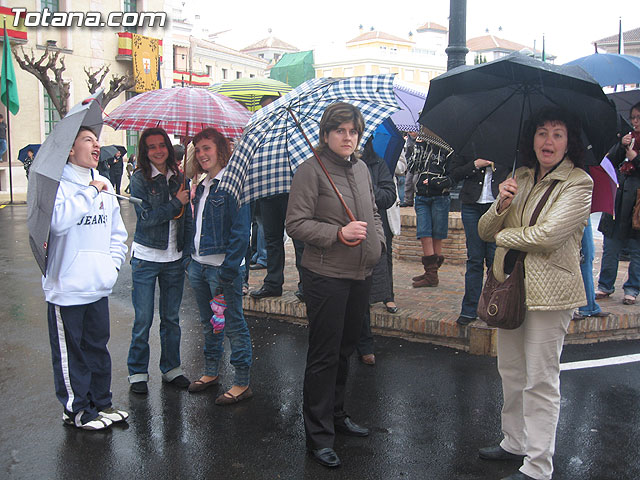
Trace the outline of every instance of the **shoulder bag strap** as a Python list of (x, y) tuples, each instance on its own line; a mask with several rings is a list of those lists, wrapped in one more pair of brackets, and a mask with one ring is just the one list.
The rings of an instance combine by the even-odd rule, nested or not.
[(530, 221), (530, 226), (535, 225), (540, 214), (542, 209), (546, 203), (550, 195), (557, 184), (559, 180), (554, 180), (548, 188), (539, 202), (535, 209)]
[[(546, 203), (550, 195), (557, 184), (559, 180), (554, 180), (545, 192), (543, 196), (540, 200), (536, 207), (530, 221), (530, 226), (535, 225), (540, 214), (542, 209)], [(516, 261), (524, 261), (525, 255), (526, 257), (526, 252), (520, 252)]]

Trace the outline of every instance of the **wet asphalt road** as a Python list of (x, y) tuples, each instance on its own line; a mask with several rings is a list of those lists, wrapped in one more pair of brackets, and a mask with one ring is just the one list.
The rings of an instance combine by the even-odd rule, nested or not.
[[(478, 460), (476, 449), (500, 440), (500, 385), (494, 358), (473, 356), (451, 349), (397, 339), (376, 337), (377, 365), (372, 368), (353, 361), (346, 406), (355, 421), (372, 429), (369, 439), (338, 436), (335, 447), (344, 464), (333, 472), (314, 463), (306, 454), (301, 414), (302, 382), (306, 351), (306, 328), (266, 319), (249, 319), (254, 348), (252, 379), (254, 398), (232, 407), (214, 406), (214, 398), (231, 384), (232, 373), (228, 367), (222, 370), (223, 388), (192, 394), (161, 384), (159, 368), (159, 339), (156, 327), (151, 334), (150, 394), (144, 398), (128, 392), (126, 361), (133, 313), (130, 298), (131, 279), (128, 263), (122, 270), (110, 302), (112, 326), (110, 346), (113, 363), (113, 403), (131, 412), (129, 424), (106, 432), (86, 432), (62, 425), (62, 408), (54, 396), (45, 309), (39, 273), (27, 243), (26, 206), (0, 208), (0, 366), (0, 478), (31, 479), (280, 479), (499, 479), (517, 470), (518, 463), (495, 463)], [(637, 362), (623, 365), (562, 372), (562, 404), (555, 459), (555, 479), (640, 479), (640, 462), (637, 454), (640, 441), (640, 379)], [(198, 378), (202, 365), (202, 342), (193, 295), (187, 285), (182, 310), (182, 362), (188, 377)], [(587, 346), (566, 347), (563, 362), (639, 353), (639, 342), (621, 342)], [(133, 231), (134, 219), (128, 206), (122, 208), (129, 231)]]

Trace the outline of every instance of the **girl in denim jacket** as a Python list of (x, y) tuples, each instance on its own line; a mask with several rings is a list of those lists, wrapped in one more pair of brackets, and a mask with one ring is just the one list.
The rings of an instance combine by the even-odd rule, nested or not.
[(131, 258), (133, 288), (132, 298), (135, 314), (132, 336), (128, 357), (129, 382), (134, 393), (146, 394), (148, 390), (149, 334), (154, 315), (154, 297), (156, 280), (160, 288), (159, 303), (161, 346), (160, 367), (163, 382), (186, 389), (190, 383), (181, 370), (180, 349), (181, 332), (179, 324), (179, 312), (184, 286), (184, 259), (189, 257), (192, 222), (189, 201), (189, 188), (185, 183), (176, 163), (174, 151), (167, 133), (162, 128), (149, 128), (142, 133), (139, 143), (137, 168), (131, 179), (131, 195), (142, 200), (142, 204), (135, 206), (137, 218)]
[[(229, 405), (251, 397), (253, 394), (249, 385), (252, 351), (250, 335), (242, 310), (242, 289), (244, 266), (244, 256), (248, 247), (250, 231), (250, 212), (248, 204), (239, 208), (234, 198), (226, 192), (217, 188), (231, 153), (229, 142), (223, 135), (213, 128), (208, 128), (197, 134), (192, 141), (195, 148), (196, 174), (208, 174), (197, 187), (194, 199), (194, 231), (191, 260), (187, 267), (189, 282), (194, 290), (200, 314), (205, 343), (204, 347), (205, 367), (204, 374), (189, 386), (189, 392), (198, 392), (219, 384), (219, 368), (223, 353), (223, 342), (225, 333), (229, 339), (231, 350), (230, 363), (236, 368), (233, 386), (215, 400), (217, 405)], [(212, 313), (210, 300), (219, 293), (223, 293), (226, 304), (224, 331), (219, 333), (214, 333), (211, 322)]]

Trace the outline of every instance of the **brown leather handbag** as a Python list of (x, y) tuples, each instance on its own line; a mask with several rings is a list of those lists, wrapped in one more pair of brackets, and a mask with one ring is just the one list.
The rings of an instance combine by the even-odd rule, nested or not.
[[(479, 301), (477, 311), (478, 317), (490, 326), (505, 329), (516, 329), (523, 323), (526, 313), (526, 305), (524, 261), (527, 252), (519, 252), (513, 270), (504, 282), (498, 282), (493, 273), (493, 268), (489, 269), (487, 279), (483, 287)], [(548, 188), (536, 207), (530, 221), (530, 226), (534, 226), (544, 205), (558, 182), (556, 179)]]

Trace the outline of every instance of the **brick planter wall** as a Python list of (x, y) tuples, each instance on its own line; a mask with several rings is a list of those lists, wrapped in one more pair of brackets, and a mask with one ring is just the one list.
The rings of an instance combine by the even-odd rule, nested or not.
[[(416, 218), (414, 209), (409, 207), (401, 208), (401, 218), (402, 226), (400, 235), (394, 237), (393, 242), (393, 258), (403, 260), (413, 260), (420, 262), (422, 255), (422, 248), (420, 242), (416, 237)], [(466, 239), (461, 219), (460, 212), (449, 212), (449, 225), (448, 238), (443, 241), (443, 254), (449, 264), (464, 264), (466, 261)]]

